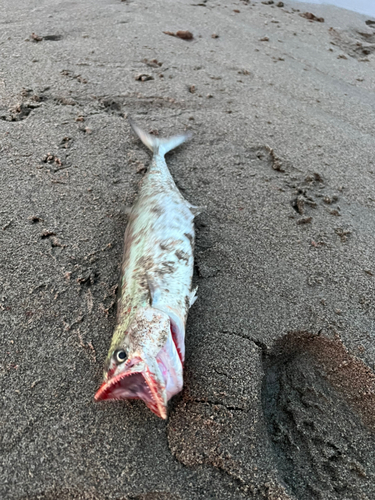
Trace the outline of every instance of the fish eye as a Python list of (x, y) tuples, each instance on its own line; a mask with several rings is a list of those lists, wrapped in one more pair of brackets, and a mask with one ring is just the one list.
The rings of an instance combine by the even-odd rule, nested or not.
[(125, 350), (122, 349), (115, 352), (115, 358), (118, 363), (120, 363), (124, 362), (127, 356)]

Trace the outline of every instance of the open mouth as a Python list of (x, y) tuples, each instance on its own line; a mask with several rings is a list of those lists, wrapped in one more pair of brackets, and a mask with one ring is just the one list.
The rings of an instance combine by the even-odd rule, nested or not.
[(113, 399), (117, 400), (130, 399), (142, 399), (151, 411), (163, 419), (167, 417), (166, 407), (160, 390), (156, 381), (151, 374), (146, 371), (132, 372), (128, 372), (122, 373), (103, 383), (95, 395), (95, 401)]

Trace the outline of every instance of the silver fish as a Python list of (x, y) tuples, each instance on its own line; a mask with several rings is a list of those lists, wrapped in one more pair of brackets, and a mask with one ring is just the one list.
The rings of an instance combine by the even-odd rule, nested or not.
[(183, 367), (185, 351), (185, 328), (188, 311), (196, 299), (196, 289), (192, 290), (194, 231), (194, 218), (200, 210), (184, 199), (174, 182), (164, 159), (165, 154), (189, 138), (189, 133), (162, 140), (146, 133), (131, 121), (131, 126), (142, 141), (153, 153), (152, 163), (144, 179), (136, 202), (131, 211), (125, 234), (125, 248), (122, 268), (116, 325), (107, 359), (105, 363), (104, 382), (95, 395), (95, 400), (114, 399), (142, 399), (155, 414), (162, 418), (167, 418), (167, 401), (174, 395), (181, 391), (183, 386)]

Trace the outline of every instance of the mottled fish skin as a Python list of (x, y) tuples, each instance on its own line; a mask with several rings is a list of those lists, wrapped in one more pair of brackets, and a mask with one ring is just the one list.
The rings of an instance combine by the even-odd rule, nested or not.
[[(195, 300), (195, 290), (191, 290), (194, 256), (194, 216), (198, 213), (198, 209), (185, 200), (175, 184), (164, 159), (164, 154), (189, 138), (188, 134), (161, 140), (144, 132), (131, 121), (132, 127), (144, 143), (154, 153), (151, 165), (143, 180), (137, 200), (131, 211), (125, 234), (125, 249), (121, 275), (116, 326), (105, 365), (104, 382), (96, 395), (96, 399), (119, 399), (138, 398), (143, 399), (149, 408), (162, 418), (167, 417), (167, 401), (183, 387), (183, 373), (185, 325), (189, 308)], [(118, 360), (116, 356), (124, 350), (126, 354), (126, 360)]]

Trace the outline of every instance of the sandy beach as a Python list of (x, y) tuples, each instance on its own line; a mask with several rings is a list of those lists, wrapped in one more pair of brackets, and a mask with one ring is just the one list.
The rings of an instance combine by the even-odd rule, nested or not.
[[(0, 498), (6, 500), (327, 500), (370, 500), (375, 497), (375, 159), (375, 19), (334, 7), (293, 2), (249, 2), (210, 0), (90, 0), (72, 1), (50, 0), (3, 0), (0, 5), (0, 448)], [(128, 116), (147, 130), (164, 137), (190, 129), (194, 137), (166, 157), (177, 187), (192, 204), (207, 207), (196, 220), (195, 277), (199, 298), (190, 310), (187, 326), (184, 391), (170, 401), (168, 421), (156, 418), (141, 401), (95, 403), (93, 397), (99, 385), (116, 318), (116, 297), (127, 217), (144, 173), (150, 162), (150, 154), (130, 129)], [(192, 41), (170, 35), (181, 30), (191, 31)]]

